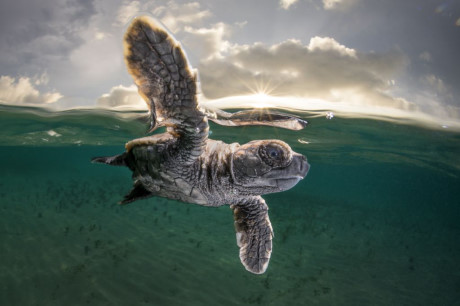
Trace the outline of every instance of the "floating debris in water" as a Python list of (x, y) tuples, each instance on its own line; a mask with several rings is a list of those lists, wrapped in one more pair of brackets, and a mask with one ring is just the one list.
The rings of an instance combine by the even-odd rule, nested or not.
[(55, 137), (59, 137), (62, 136), (62, 135), (58, 133), (53, 130), (50, 130), (46, 132), (49, 136)]
[(299, 137), (298, 142), (304, 144), (309, 144), (310, 142), (306, 140), (302, 139), (304, 138), (300, 138)]
[(333, 112), (327, 112), (326, 115), (326, 119), (327, 119), (331, 120), (334, 116)]

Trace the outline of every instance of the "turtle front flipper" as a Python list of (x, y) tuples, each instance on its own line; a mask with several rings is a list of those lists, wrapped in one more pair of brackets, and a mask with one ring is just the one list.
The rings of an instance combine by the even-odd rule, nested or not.
[(296, 116), (278, 112), (274, 112), (264, 109), (258, 109), (241, 111), (234, 113), (230, 113), (217, 109), (213, 109), (212, 111), (216, 116), (209, 116), (210, 120), (218, 124), (228, 126), (262, 125), (278, 127), (293, 130), (301, 130), (307, 126), (308, 122)]
[(241, 204), (231, 205), (234, 215), (237, 244), (240, 248), (239, 256), (242, 263), (247, 270), (258, 275), (264, 273), (267, 269), (272, 249), (272, 244), (273, 230), (268, 215), (268, 207), (263, 199), (260, 196), (250, 198)]
[(167, 132), (177, 136), (178, 142), (195, 149), (185, 157), (191, 164), (202, 151), (208, 136), (208, 123), (205, 114), (198, 108), (197, 95), (197, 74), (189, 65), (185, 54), (180, 44), (157, 23), (149, 17), (142, 16), (134, 19), (124, 37), (124, 53), (126, 65), (138, 88), (139, 93), (147, 103), (150, 111), (150, 122), (149, 131), (153, 131), (158, 126), (168, 126)]

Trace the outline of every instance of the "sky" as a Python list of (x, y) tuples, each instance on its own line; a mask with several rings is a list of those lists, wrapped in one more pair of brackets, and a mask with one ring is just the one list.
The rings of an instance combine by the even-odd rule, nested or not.
[(35, 105), (61, 109), (80, 107), (117, 107), (122, 106), (145, 107), (123, 62), (122, 37), (129, 23), (135, 16), (150, 15), (162, 23), (184, 47), (192, 66), (198, 70), (201, 83), (200, 101), (220, 107), (261, 106), (281, 106), (309, 110), (328, 109), (352, 113), (380, 114), (384, 116), (428, 118), (444, 126), (460, 123), (460, 1), (410, 0), (232, 0), (168, 1), (78, 0), (0, 0), (0, 103), (18, 105)]

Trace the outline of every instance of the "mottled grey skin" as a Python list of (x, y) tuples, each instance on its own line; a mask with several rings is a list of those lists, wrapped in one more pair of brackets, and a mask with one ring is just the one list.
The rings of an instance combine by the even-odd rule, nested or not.
[[(139, 199), (158, 196), (201, 205), (214, 207), (228, 205), (233, 209), (241, 262), (248, 271), (259, 274), (265, 272), (271, 254), (273, 231), (268, 215), (268, 207), (260, 195), (287, 190), (293, 187), (307, 174), (309, 167), (305, 157), (292, 151), (285, 142), (278, 140), (256, 140), (243, 145), (237, 143), (229, 144), (219, 141), (208, 139), (208, 121), (205, 112), (198, 108), (196, 75), (188, 65), (187, 59), (180, 46), (172, 37), (149, 18), (141, 17), (135, 19), (125, 34), (125, 56), (127, 67), (139, 89), (140, 93), (149, 105), (151, 117), (151, 131), (159, 126), (167, 126), (167, 132), (130, 141), (126, 145), (126, 152), (116, 156), (94, 158), (93, 162), (129, 167), (133, 173), (134, 188), (120, 204), (125, 204)], [(242, 113), (237, 116), (237, 122), (231, 122), (232, 118), (226, 115), (227, 125), (265, 124), (270, 126), (270, 118), (259, 118)], [(307, 123), (290, 115), (277, 114), (276, 126), (294, 129), (303, 128)]]

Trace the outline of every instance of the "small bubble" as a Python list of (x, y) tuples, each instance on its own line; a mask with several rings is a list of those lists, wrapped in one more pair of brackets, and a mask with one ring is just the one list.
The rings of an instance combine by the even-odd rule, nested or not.
[(326, 115), (326, 119), (331, 120), (334, 116), (333, 112), (327, 112)]

